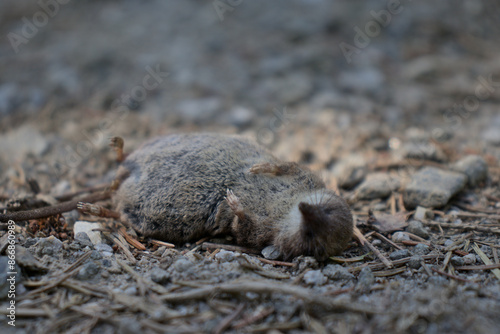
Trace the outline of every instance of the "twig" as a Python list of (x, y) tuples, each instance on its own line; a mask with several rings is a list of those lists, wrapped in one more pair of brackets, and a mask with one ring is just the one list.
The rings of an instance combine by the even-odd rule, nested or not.
[(294, 263), (281, 261), (271, 260), (263, 258), (257, 258), (262, 262), (267, 264), (271, 264), (277, 266), (281, 266), (294, 267), (297, 265)]
[(230, 326), (231, 322), (232, 322), (240, 315), (244, 308), (245, 304), (242, 303), (229, 315), (220, 322), (214, 330), (213, 333), (215, 334), (219, 334), (221, 333)]
[(118, 233), (132, 246), (141, 251), (145, 251), (146, 249), (145, 245), (144, 245), (134, 238), (127, 233), (125, 228), (124, 227), (120, 227), (118, 230)]
[(379, 271), (373, 272), (373, 275), (376, 277), (382, 277), (393, 276), (404, 272), (407, 269), (404, 267), (400, 267), (402, 268), (397, 268), (385, 271)]
[(81, 259), (86, 259), (90, 256), (91, 252), (89, 251), (81, 256), (80, 259), (75, 262), (75, 264), (69, 267), (63, 272), (67, 272), (66, 273), (48, 284), (37, 289), (33, 290), (26, 294), (19, 297), (19, 300), (23, 300), (31, 297), (37, 294), (51, 289), (57, 286), (72, 276), (77, 272), (79, 268), (85, 261)]
[[(477, 254), (479, 255), (482, 260), (486, 265), (490, 265), (493, 264), (489, 258), (484, 253), (479, 247), (477, 244), (478, 243), (474, 243), (473, 242), (472, 247)], [(493, 274), (500, 280), (500, 269), (492, 269)]]
[(175, 248), (175, 245), (170, 243), (165, 242), (153, 239), (149, 240), (154, 244), (161, 246), (164, 246), (168, 248)]
[(376, 314), (380, 311), (361, 305), (350, 303), (340, 302), (318, 294), (307, 288), (284, 283), (264, 282), (258, 282), (246, 281), (248, 282), (231, 283), (227, 283), (194, 289), (186, 292), (165, 294), (158, 298), (164, 301), (172, 303), (181, 302), (192, 299), (204, 299), (219, 293), (240, 294), (244, 296), (249, 292), (260, 294), (270, 294), (274, 293), (291, 295), (304, 301), (304, 303), (312, 305), (317, 305), (329, 310), (348, 311), (358, 312), (372, 314)]
[(135, 259), (133, 255), (130, 251), (123, 243), (123, 242), (118, 238), (122, 236), (117, 237), (111, 234), (110, 236), (112, 240), (118, 247), (122, 249), (123, 252), (127, 258), (132, 264), (136, 264), (137, 260)]
[(473, 283), (473, 281), (468, 280), (451, 274), (441, 271), (435, 268), (431, 267), (431, 271), (432, 270), (437, 273), (444, 276), (460, 281), (469, 283)]
[(207, 242), (205, 242), (201, 245), (203, 250), (214, 249), (220, 248), (223, 249), (237, 252), (255, 254), (260, 254), (259, 250), (249, 248), (231, 245), (213, 243)]
[(439, 226), (443, 227), (450, 228), (458, 229), (466, 231), (475, 231), (489, 233), (500, 234), (500, 230), (497, 230), (481, 226), (471, 225), (464, 225), (466, 226), (449, 223), (437, 223), (430, 221), (424, 221), (423, 224), (434, 226)]
[(110, 198), (111, 194), (110, 192), (103, 192), (89, 195), (81, 199), (69, 201), (58, 204), (51, 206), (30, 210), (22, 211), (0, 214), (0, 222), (7, 222), (8, 220), (19, 221), (23, 221), (48, 217), (70, 211), (76, 209), (79, 202), (95, 202), (105, 200)]
[(359, 230), (357, 227), (354, 227), (354, 232), (355, 236), (359, 239), (361, 244), (366, 244), (366, 245), (382, 262), (386, 267), (390, 269), (394, 267), (390, 260), (387, 259), (377, 248), (373, 246)]
[(402, 250), (402, 248), (381, 234), (377, 232), (374, 233), (375, 236), (383, 241), (384, 241), (389, 244), (395, 248), (399, 250)]
[(467, 266), (463, 266), (455, 267), (455, 269), (460, 270), (467, 270), (465, 271), (472, 270), (489, 270), (496, 269), (500, 268), (500, 264), (498, 263), (494, 263), (496, 264), (483, 265)]
[(274, 307), (270, 307), (259, 311), (248, 317), (243, 319), (236, 323), (231, 327), (237, 330), (263, 319), (270, 315), (275, 311)]

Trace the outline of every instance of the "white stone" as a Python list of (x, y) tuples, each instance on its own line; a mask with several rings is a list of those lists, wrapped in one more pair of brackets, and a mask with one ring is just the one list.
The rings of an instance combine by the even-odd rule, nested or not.
[(100, 223), (91, 222), (83, 221), (76, 221), (74, 227), (74, 235), (75, 235), (80, 232), (85, 232), (88, 236), (93, 244), (96, 245), (103, 242), (101, 232), (97, 231), (92, 231), (95, 229), (101, 229), (102, 227)]

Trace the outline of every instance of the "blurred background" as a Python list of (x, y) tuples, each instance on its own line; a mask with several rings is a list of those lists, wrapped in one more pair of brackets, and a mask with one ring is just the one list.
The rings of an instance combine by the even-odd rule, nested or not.
[(5, 198), (19, 190), (16, 182), (23, 174), (36, 175), (43, 191), (61, 191), (111, 179), (113, 164), (106, 139), (116, 135), (124, 136), (128, 151), (153, 136), (179, 131), (212, 131), (248, 134), (283, 158), (308, 163), (318, 170), (328, 170), (349, 153), (386, 152), (390, 156), (409, 136), (449, 145), (442, 150), (449, 155), (435, 159), (454, 159), (450, 151), (488, 154), (491, 161), (498, 161), (500, 140), (500, 2), (483, 0), (434, 1), (222, 0), (133, 1), (129, 0), (84, 1), (54, 0), (30, 1), (10, 0), (0, 2), (0, 152), (1, 183)]

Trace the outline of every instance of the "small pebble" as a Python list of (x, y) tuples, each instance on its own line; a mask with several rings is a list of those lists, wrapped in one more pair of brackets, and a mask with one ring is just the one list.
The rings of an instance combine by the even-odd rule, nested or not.
[(425, 219), (432, 219), (434, 215), (434, 213), (430, 209), (420, 206), (419, 205), (416, 209), (414, 216), (415, 219), (421, 221)]
[(340, 265), (336, 264), (330, 264), (326, 266), (325, 266), (322, 271), (324, 275), (326, 275), (329, 279), (336, 280), (342, 280), (347, 279), (345, 280), (353, 279), (354, 275), (349, 272), (346, 268)]
[(104, 243), (100, 243), (95, 245), (95, 249), (101, 253), (103, 257), (109, 257), (113, 255), (113, 251), (112, 247)]
[(79, 232), (85, 232), (91, 241), (94, 245), (98, 244), (103, 242), (102, 241), (101, 232), (92, 230), (102, 228), (101, 224), (83, 221), (77, 221), (74, 226), (74, 232), (76, 236)]
[(377, 173), (368, 176), (366, 180), (361, 183), (356, 190), (355, 198), (361, 200), (370, 200), (380, 198), (385, 198), (391, 195), (391, 193), (399, 187), (399, 182), (395, 179), (384, 173)]
[(455, 266), (463, 266), (465, 262), (463, 258), (459, 256), (453, 256), (452, 258), (451, 256), (450, 262)]
[(170, 278), (168, 272), (158, 267), (153, 267), (150, 272), (150, 276), (152, 281), (160, 284), (164, 284), (168, 282)]
[(415, 255), (411, 257), (408, 263), (408, 267), (412, 269), (419, 269), (421, 266), (421, 261), (423, 261), (423, 258), (419, 255)]
[(215, 258), (221, 262), (229, 262), (233, 261), (236, 257), (235, 253), (231, 251), (228, 251), (223, 249), (215, 255)]
[(487, 163), (483, 157), (475, 155), (469, 155), (455, 163), (452, 167), (453, 170), (459, 172), (463, 173), (467, 176), (468, 180), (468, 186), (474, 187), (485, 181), (488, 175), (488, 167)]
[(369, 267), (364, 267), (361, 271), (358, 277), (358, 281), (355, 288), (356, 291), (362, 293), (366, 293), (370, 291), (372, 285), (374, 284), (375, 280), (373, 273)]
[(312, 270), (307, 272), (304, 276), (304, 281), (306, 284), (313, 285), (322, 285), (326, 283), (327, 281), (327, 277), (319, 270)]
[(425, 207), (434, 208), (441, 207), (447, 204), (451, 197), (463, 189), (467, 181), (467, 177), (463, 174), (450, 171), (446, 171), (433, 167), (425, 167), (414, 174), (410, 182), (404, 190), (403, 195), (405, 206), (409, 209), (413, 209), (420, 205)]
[(425, 244), (420, 243), (416, 245), (413, 250), (413, 253), (419, 255), (426, 255), (430, 252), (430, 248), (429, 246)]
[(402, 249), (392, 252), (389, 256), (389, 258), (392, 260), (396, 260), (408, 257), (410, 256), (410, 253), (408, 249)]
[(280, 253), (278, 249), (275, 246), (271, 245), (264, 248), (261, 253), (266, 259), (275, 260), (279, 258), (281, 254)]
[(176, 261), (175, 262), (173, 266), (174, 266), (175, 270), (179, 272), (183, 272), (189, 270), (193, 265), (189, 260), (182, 258), (181, 258)]
[(466, 265), (472, 265), (476, 263), (476, 255), (474, 254), (468, 254), (463, 257), (464, 263)]
[(91, 261), (83, 265), (80, 269), (75, 277), (80, 280), (84, 281), (89, 280), (96, 276), (99, 272), (101, 268), (100, 267), (97, 262)]
[(409, 235), (407, 233), (403, 232), (395, 232), (392, 236), (392, 241), (396, 243), (401, 243), (404, 241), (409, 241), (410, 239)]
[(37, 250), (37, 254), (41, 256), (46, 255), (55, 256), (59, 254), (62, 248), (62, 241), (61, 241), (53, 236), (49, 236), (51, 237), (40, 239), (37, 244), (38, 249)]
[(408, 223), (408, 227), (406, 229), (407, 231), (427, 240), (430, 236), (427, 230), (421, 222), (417, 220), (413, 220)]

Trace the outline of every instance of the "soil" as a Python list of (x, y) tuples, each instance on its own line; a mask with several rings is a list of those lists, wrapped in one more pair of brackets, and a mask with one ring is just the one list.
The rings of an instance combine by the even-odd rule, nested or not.
[[(111, 182), (119, 164), (108, 144), (110, 137), (121, 136), (129, 153), (150, 137), (181, 132), (238, 133), (252, 138), (284, 160), (297, 161), (316, 171), (349, 202), (360, 233), (341, 256), (320, 262), (306, 256), (282, 263), (269, 248), (263, 252), (238, 247), (229, 237), (172, 246), (125, 230), (116, 219), (92, 217), (75, 210), (47, 217), (0, 223), (1, 333), (207, 333), (497, 333), (500, 326), (500, 187), (500, 5), (489, 1), (441, 1), (435, 4), (411, 1), (196, 1), (33, 1), (17, 0), (0, 3), (0, 148), (0, 207), (2, 213), (31, 210), (81, 198)], [(9, 297), (9, 238), (15, 234), (16, 297)], [(15, 328), (7, 316), (13, 300), (15, 304)], [(110, 200), (98, 203), (112, 209)]]

